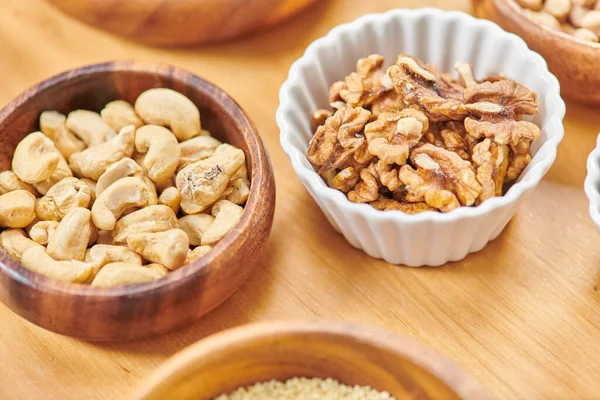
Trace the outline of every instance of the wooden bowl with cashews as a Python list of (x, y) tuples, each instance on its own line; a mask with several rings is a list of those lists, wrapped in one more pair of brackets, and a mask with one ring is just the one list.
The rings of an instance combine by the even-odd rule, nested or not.
[(588, 0), (472, 0), (474, 14), (478, 17), (488, 19), (496, 23), (502, 28), (523, 38), (529, 47), (544, 57), (550, 70), (559, 80), (563, 97), (591, 106), (600, 106), (600, 93), (597, 89), (600, 85), (600, 75), (597, 71), (597, 67), (600, 63), (600, 45), (597, 41), (600, 34), (600, 1)]
[(36, 325), (58, 333), (94, 341), (126, 340), (166, 333), (207, 314), (239, 288), (258, 263), (272, 227), (275, 203), (275, 186), (271, 163), (256, 128), (236, 102), (219, 88), (185, 70), (165, 65), (130, 62), (111, 62), (78, 68), (50, 78), (31, 88), (0, 111), (0, 298), (8, 308)]

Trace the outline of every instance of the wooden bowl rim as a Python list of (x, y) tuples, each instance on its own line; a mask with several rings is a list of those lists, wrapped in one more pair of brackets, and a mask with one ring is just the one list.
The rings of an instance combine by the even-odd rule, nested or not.
[[(52, 76), (30, 87), (0, 110), (0, 122), (10, 115), (19, 111), (20, 107), (39, 93), (59, 84), (75, 79), (108, 73), (132, 72), (157, 75), (195, 88), (217, 103), (226, 115), (236, 122), (236, 126), (247, 129), (250, 141), (244, 140), (251, 155), (252, 180), (249, 196), (240, 221), (232, 231), (224, 238), (207, 254), (194, 262), (169, 273), (156, 281), (104, 288), (93, 287), (88, 284), (79, 284), (55, 280), (27, 269), (7, 255), (0, 253), (0, 273), (5, 273), (11, 279), (40, 292), (65, 294), (84, 297), (88, 299), (140, 295), (157, 291), (166, 286), (173, 288), (181, 286), (191, 277), (206, 274), (215, 260), (223, 255), (228, 247), (238, 239), (242, 232), (246, 230), (257, 209), (263, 206), (258, 200), (260, 192), (264, 192), (268, 184), (270, 161), (257, 129), (238, 103), (222, 89), (210, 82), (182, 68), (166, 64), (125, 60), (127, 61), (112, 61), (82, 66)], [(269, 166), (265, 171), (262, 164)], [(211, 89), (215, 95), (209, 95)]]
[(134, 399), (145, 399), (173, 376), (176, 376), (183, 371), (192, 371), (197, 360), (212, 354), (232, 349), (240, 349), (245, 344), (263, 340), (303, 335), (331, 336), (370, 346), (393, 354), (398, 357), (406, 359), (430, 373), (450, 388), (464, 400), (492, 400), (476, 379), (436, 351), (419, 342), (383, 329), (354, 323), (322, 320), (306, 321), (273, 321), (252, 323), (228, 329), (206, 337), (176, 353), (142, 381), (135, 391)]
[[(517, 4), (515, 0), (492, 0), (497, 2), (501, 2), (507, 5), (511, 11), (518, 15), (522, 22), (527, 22), (532, 28), (534, 36), (540, 36), (546, 33), (567, 41), (577, 46), (581, 46), (583, 50), (587, 50), (592, 49), (596, 50), (600, 49), (600, 43), (591, 42), (577, 38), (561, 31), (556, 31), (539, 24), (527, 17), (522, 7)], [(522, 30), (530, 30), (532, 29), (525, 27), (529, 25), (522, 25)], [(476, 2), (481, 0), (472, 0)]]

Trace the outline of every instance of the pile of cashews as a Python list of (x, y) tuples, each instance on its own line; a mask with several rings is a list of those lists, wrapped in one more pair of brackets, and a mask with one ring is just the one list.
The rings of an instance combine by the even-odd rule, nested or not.
[(31, 270), (54, 279), (103, 287), (153, 281), (204, 256), (239, 223), (250, 189), (244, 151), (220, 141), (201, 128), (200, 111), (189, 98), (171, 89), (157, 88), (142, 92), (133, 106), (122, 99), (108, 103), (100, 113), (86, 110), (74, 110), (66, 116), (56, 111), (44, 111), (40, 117), (40, 131), (28, 134), (15, 148), (10, 169), (0, 173), (0, 250)]

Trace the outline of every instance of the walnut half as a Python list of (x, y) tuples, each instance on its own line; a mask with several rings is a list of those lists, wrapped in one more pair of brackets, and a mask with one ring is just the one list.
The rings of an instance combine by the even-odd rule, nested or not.
[(407, 165), (402, 167), (400, 171), (400, 180), (407, 186), (407, 199), (414, 202), (424, 201), (431, 206), (439, 209), (445, 213), (462, 205), (471, 206), (481, 192), (481, 186), (477, 181), (471, 163), (460, 158), (457, 154), (430, 144), (426, 144), (412, 151), (411, 160), (416, 170)]

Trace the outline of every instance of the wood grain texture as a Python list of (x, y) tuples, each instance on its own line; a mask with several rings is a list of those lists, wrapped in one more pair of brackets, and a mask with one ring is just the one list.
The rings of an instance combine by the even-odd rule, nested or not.
[(244, 285), (222, 305), (198, 321), (168, 335), (123, 343), (90, 343), (54, 334), (32, 325), (0, 304), (0, 391), (7, 399), (124, 399), (134, 386), (173, 353), (212, 333), (251, 321), (319, 317), (379, 326), (410, 337), (433, 348), (476, 378), (495, 399), (596, 399), (600, 389), (600, 237), (587, 212), (588, 203), (583, 191), (586, 157), (594, 147), (600, 124), (598, 111), (568, 102), (565, 124), (566, 131), (554, 165), (498, 239), (467, 259), (438, 268), (399, 268), (371, 258), (350, 246), (328, 223), (297, 177), (279, 144), (279, 132), (274, 118), (278, 103), (278, 90), (286, 78), (290, 66), (313, 40), (327, 33), (332, 27), (365, 14), (397, 8), (431, 6), (470, 12), (470, 0), (376, 0), (368, 1), (322, 0), (286, 24), (244, 40), (185, 51), (150, 48), (107, 35), (70, 19), (42, 0), (0, 0), (0, 103), (5, 104), (35, 82), (75, 66), (114, 59), (131, 59), (176, 64), (218, 84), (238, 101), (257, 126), (272, 159), (276, 176), (277, 201), (273, 231), (260, 263)]
[(284, 20), (316, 0), (151, 0), (48, 0), (64, 12), (86, 23), (106, 31), (149, 44), (164, 46), (182, 46), (226, 40), (263, 29)]
[(266, 243), (272, 225), (275, 199), (274, 177), (268, 156), (255, 128), (239, 106), (222, 90), (184, 70), (170, 66), (145, 63), (113, 62), (78, 68), (51, 78), (31, 88), (0, 111), (0, 170), (9, 168), (14, 148), (27, 133), (38, 130), (39, 115), (45, 110), (57, 110), (64, 114), (77, 109), (87, 109), (99, 112), (107, 102), (119, 99), (133, 103), (142, 92), (154, 87), (167, 87), (184, 94), (198, 106), (202, 117), (202, 125), (218, 139), (242, 149), (246, 155), (251, 184), (251, 191), (239, 224), (205, 256), (157, 281), (125, 287), (99, 288), (56, 281), (28, 270), (3, 253), (0, 253), (0, 298), (9, 308), (35, 324), (58, 333), (90, 340), (126, 340), (165, 333), (190, 322), (209, 312), (233, 293), (250, 274), (258, 262)]
[(217, 334), (197, 343), (174, 356), (144, 381), (132, 398), (139, 400), (211, 400), (218, 395), (232, 392), (237, 388), (274, 379), (283, 381), (297, 376), (333, 378), (347, 385), (369, 386), (380, 391), (386, 391), (397, 399), (491, 400), (475, 380), (438, 354), (418, 342), (397, 336), (384, 330), (353, 324), (322, 321), (306, 322), (281, 321), (246, 325)]
[(557, 32), (533, 23), (524, 13), (514, 0), (472, 0), (474, 13), (478, 17), (490, 19), (506, 30), (520, 36), (525, 40), (529, 47), (542, 55), (548, 63), (549, 70), (559, 79), (561, 86), (561, 93), (563, 97), (592, 106), (600, 106), (600, 75), (597, 70), (600, 63), (600, 44), (575, 39), (571, 36), (561, 32)]

